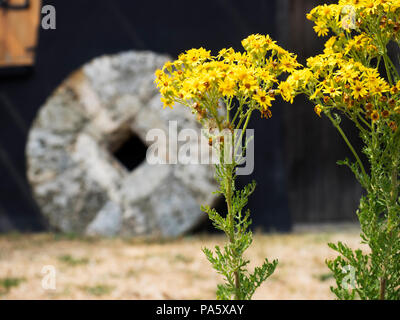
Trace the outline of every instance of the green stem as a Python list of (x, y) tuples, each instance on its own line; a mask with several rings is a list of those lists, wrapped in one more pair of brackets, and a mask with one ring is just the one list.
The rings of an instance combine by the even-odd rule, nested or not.
[(242, 103), (238, 108), (235, 115), (232, 120), (231, 122), (234, 126), (234, 124), (237, 118), (241, 112), (243, 107)]
[(397, 69), (389, 56), (387, 57), (388, 59), (388, 61), (392, 69), (395, 73), (396, 78), (397, 77), (396, 79), (399, 80), (400, 78), (400, 76)]
[(242, 111), (244, 106), (244, 102), (242, 97), (238, 97), (237, 100), (239, 101), (239, 105), (237, 109), (236, 113), (231, 122), (232, 125), (235, 126), (235, 122), (236, 122), (238, 116), (242, 114)]
[(398, 165), (397, 161), (394, 161), (392, 169), (391, 179), (392, 184), (391, 197), (390, 201), (391, 203), (391, 209), (388, 213), (389, 215), (389, 219), (388, 223), (390, 230), (392, 226), (392, 220), (395, 220), (396, 210), (398, 195)]
[(372, 127), (359, 113), (358, 118), (370, 129), (372, 129)]
[(389, 82), (392, 87), (393, 85), (392, 77), (391, 73), (390, 68), (388, 64), (388, 58), (387, 54), (384, 54), (383, 57), (386, 71), (388, 79)]
[(380, 279), (380, 300), (385, 300), (386, 287), (387, 283), (387, 279), (388, 278), (384, 277)]
[[(226, 180), (226, 189), (225, 196), (228, 210), (229, 230), (228, 238), (233, 246), (236, 240), (235, 221), (234, 213), (232, 209), (232, 198), (233, 194), (232, 190), (233, 182), (233, 175), (234, 165), (228, 164), (226, 168), (225, 174)], [(241, 298), (240, 289), (240, 273), (239, 269), (234, 271), (235, 285), (235, 300), (239, 300)], [(234, 256), (235, 262), (237, 262), (236, 252), (233, 252)]]
[[(247, 114), (246, 120), (243, 127), (240, 138), (236, 146), (234, 139), (236, 137), (232, 136), (233, 141), (231, 142), (233, 155), (232, 156), (233, 164), (224, 164), (226, 167), (225, 173), (226, 181), (226, 194), (225, 194), (228, 210), (228, 217), (230, 228), (228, 238), (233, 246), (236, 240), (235, 218), (234, 213), (232, 209), (232, 201), (233, 193), (232, 189), (234, 181), (234, 173), (236, 165), (235, 155), (237, 154), (238, 147), (241, 143), (245, 131), (249, 123), (250, 117), (251, 119), (252, 109), (250, 109)], [(235, 300), (241, 300), (240, 274), (240, 270), (234, 270), (235, 288)], [(238, 260), (237, 253), (233, 252), (234, 256), (235, 264), (237, 264)], [(239, 125), (236, 129), (240, 129)]]
[(360, 158), (344, 132), (341, 128), (339, 124), (335, 121), (330, 113), (327, 113), (328, 118), (330, 119), (332, 123), (336, 128), (344, 140), (356, 159), (356, 160), (360, 167), (365, 178), (366, 176), (367, 178), (367, 174), (363, 165)]
[(379, 56), (377, 60), (377, 67), (375, 67), (379, 70), (381, 60), (381, 56)]
[[(243, 126), (240, 137), (238, 141), (239, 143), (235, 146), (234, 151), (234, 157), (237, 154), (238, 148), (240, 145), (243, 138), (245, 132), (248, 126), (249, 122), (250, 119), (253, 111), (253, 109), (249, 109), (248, 114), (246, 118), (246, 120)], [(240, 126), (238, 126), (237, 129), (240, 129)]]
[(396, 167), (393, 168), (392, 177), (392, 185), (393, 183), (392, 190), (392, 200), (393, 204), (396, 204), (398, 196), (398, 172), (397, 165), (396, 163)]

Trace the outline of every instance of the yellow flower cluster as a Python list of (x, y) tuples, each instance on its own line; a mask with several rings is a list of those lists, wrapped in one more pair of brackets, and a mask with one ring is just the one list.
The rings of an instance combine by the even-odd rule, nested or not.
[(331, 30), (336, 36), (330, 39), (330, 48), (335, 52), (344, 52), (355, 58), (359, 58), (367, 61), (386, 51), (386, 47), (389, 41), (400, 41), (400, 0), (341, 0), (336, 4), (316, 6), (306, 17), (315, 23), (314, 29), (318, 36), (326, 36)]
[(237, 52), (231, 48), (221, 50), (217, 56), (212, 56), (210, 52), (202, 48), (189, 50), (179, 56), (175, 62), (167, 62), (162, 69), (156, 71), (156, 83), (161, 93), (164, 106), (172, 107), (175, 102), (189, 106), (198, 116), (199, 120), (210, 119), (217, 117), (217, 108), (224, 106), (228, 109), (232, 109), (234, 104), (250, 107), (257, 109), (268, 118), (271, 114), (269, 108), (278, 93), (277, 88), (278, 81), (277, 77), (285, 72), (292, 72), (300, 66), (297, 62), (295, 56), (278, 46), (269, 36), (257, 34), (249, 36), (241, 42), (246, 52)]
[[(342, 54), (327, 54), (326, 53), (307, 59), (307, 67), (293, 72), (280, 86), (282, 97), (287, 101), (293, 102), (294, 97), (298, 94), (305, 93), (310, 99), (316, 103), (315, 111), (319, 115), (323, 110), (338, 109), (348, 114), (362, 115), (368, 119), (375, 121), (381, 118), (390, 120), (391, 115), (398, 117), (400, 110), (400, 102), (397, 103), (400, 92), (400, 80), (395, 86), (390, 86), (386, 80), (381, 77), (377, 69), (364, 66), (363, 64), (352, 59), (343, 59)], [(390, 121), (391, 126), (393, 129), (393, 123)]]
[(314, 8), (307, 16), (308, 19), (314, 21), (315, 25), (314, 29), (319, 36), (325, 36), (330, 30), (339, 35), (344, 30), (348, 32), (352, 30), (368, 30), (376, 25), (386, 33), (393, 35), (398, 33), (400, 16), (399, 18), (400, 1), (396, 0), (341, 0), (336, 4), (329, 5), (325, 4)]
[[(330, 29), (335, 35), (326, 40), (324, 53), (308, 59), (306, 67), (292, 72), (286, 81), (280, 84), (281, 94), (284, 99), (291, 102), (297, 94), (305, 93), (315, 104), (315, 111), (319, 116), (323, 112), (329, 113), (333, 109), (339, 110), (356, 122), (360, 121), (370, 128), (370, 121), (374, 122), (381, 120), (396, 132), (399, 123), (400, 105), (398, 101), (400, 90), (400, 78), (393, 63), (388, 56), (386, 46), (390, 40), (399, 40), (400, 20), (400, 0), (340, 0), (338, 4), (322, 5), (315, 8), (306, 16), (315, 22), (315, 31), (320, 35), (326, 36)], [(387, 72), (386, 76), (381, 76), (378, 70), (381, 64), (385, 65)]]

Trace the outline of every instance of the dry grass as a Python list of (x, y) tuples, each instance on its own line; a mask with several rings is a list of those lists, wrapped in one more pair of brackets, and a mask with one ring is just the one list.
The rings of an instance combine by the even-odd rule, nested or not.
[[(29, 235), (12, 235), (0, 236), (0, 299), (215, 299), (215, 285), (221, 280), (211, 268), (200, 249), (205, 246), (212, 248), (217, 243), (223, 244), (224, 238), (217, 236), (198, 236), (160, 243), (122, 239), (86, 239), (49, 234)], [(359, 246), (359, 232), (355, 229), (338, 232), (324, 232), (298, 233), (287, 235), (274, 234), (270, 235), (256, 235), (253, 246), (247, 253), (253, 264), (259, 264), (264, 257), (278, 258), (280, 263), (275, 274), (256, 292), (255, 299), (333, 299), (329, 289), (333, 281), (324, 262), (326, 258), (334, 257), (335, 253), (327, 247), (326, 242), (342, 240), (352, 246)], [(57, 272), (56, 291), (45, 291), (41, 285), (43, 276), (41, 272), (44, 265), (53, 265)]]

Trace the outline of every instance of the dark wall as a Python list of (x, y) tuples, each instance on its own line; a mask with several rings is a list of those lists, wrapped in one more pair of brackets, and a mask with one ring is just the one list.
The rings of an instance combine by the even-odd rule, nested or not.
[[(353, 221), (357, 220), (356, 211), (362, 191), (351, 171), (346, 167), (339, 167), (336, 162), (347, 157), (353, 161), (353, 157), (347, 146), (329, 120), (325, 117), (319, 118), (313, 110), (313, 105), (302, 97), (298, 97), (293, 105), (285, 105), (283, 115), (284, 137), (284, 154), (288, 184), (288, 194), (292, 219), (294, 223)], [(313, 29), (313, 23), (305, 19), (305, 15), (317, 4), (336, 2), (327, 0), (323, 1), (313, 0), (282, 0), (280, 4), (281, 19), (287, 23), (279, 23), (279, 32), (281, 40), (289, 50), (298, 53), (300, 62), (305, 65), (306, 58), (322, 52), (324, 42), (328, 38), (318, 38)], [(360, 150), (361, 142), (356, 132), (350, 122), (342, 119), (343, 128), (353, 144)]]
[[(239, 1), (218, 0), (186, 1), (87, 0), (45, 1), (43, 4), (54, 4), (57, 14), (57, 30), (40, 30), (36, 65), (33, 73), (25, 76), (0, 77), (0, 232), (14, 228), (21, 230), (42, 230), (46, 228), (46, 222), (42, 220), (39, 211), (32, 198), (25, 174), (25, 158), (24, 151), (28, 130), (39, 108), (51, 93), (68, 74), (93, 58), (105, 54), (110, 54), (126, 50), (150, 50), (175, 56), (182, 51), (192, 47), (203, 46), (216, 51), (223, 47), (230, 46), (240, 50), (240, 40), (252, 33), (268, 33), (276, 38), (276, 1), (255, 0)], [(256, 169), (252, 176), (239, 179), (240, 186), (254, 178), (258, 181), (258, 187), (249, 204), (252, 210), (254, 226), (265, 229), (290, 230), (291, 223), (289, 213), (283, 153), (282, 126), (282, 110), (278, 105), (274, 110), (274, 116), (270, 121), (254, 119), (252, 124), (256, 131)]]

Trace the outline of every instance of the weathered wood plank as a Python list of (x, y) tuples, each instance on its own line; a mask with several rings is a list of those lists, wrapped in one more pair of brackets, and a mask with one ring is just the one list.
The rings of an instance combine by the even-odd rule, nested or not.
[[(0, 67), (29, 66), (34, 64), (34, 50), (37, 44), (39, 20), (40, 20), (40, 14), (41, 0), (29, 0), (30, 5), (27, 9), (19, 10), (9, 9), (0, 7)], [(24, 3), (24, 0), (8, 0), (9, 5), (20, 5)]]

